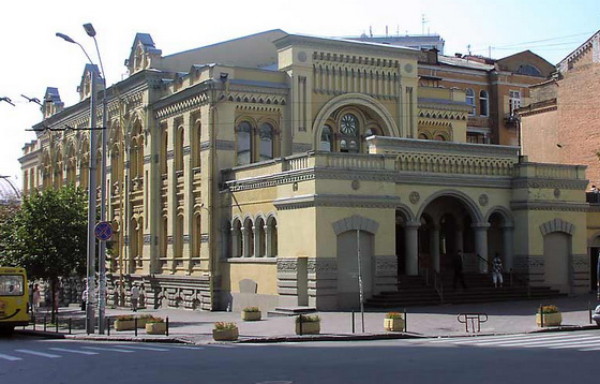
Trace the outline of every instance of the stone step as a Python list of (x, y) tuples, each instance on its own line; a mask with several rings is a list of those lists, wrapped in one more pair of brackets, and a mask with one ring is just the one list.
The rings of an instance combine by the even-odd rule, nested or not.
[(279, 307), (275, 308), (275, 310), (266, 312), (268, 317), (287, 317), (296, 316), (302, 314), (306, 314), (313, 313), (317, 312), (315, 307), (308, 307), (301, 306), (297, 307)]

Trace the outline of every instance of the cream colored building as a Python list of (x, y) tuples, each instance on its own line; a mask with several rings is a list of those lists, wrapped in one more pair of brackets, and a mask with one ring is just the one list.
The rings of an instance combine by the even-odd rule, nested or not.
[[(142, 282), (145, 305), (211, 309), (257, 305), (263, 309), (310, 305), (322, 310), (351, 308), (358, 306), (358, 258), (366, 297), (395, 289), (399, 278), (433, 271), (447, 274), (450, 254), (464, 249), (466, 268), (485, 274), (490, 256), (499, 251), (506, 265), (528, 276), (533, 284), (550, 285), (564, 292), (586, 291), (590, 273), (586, 247), (585, 167), (528, 163), (516, 147), (465, 143), (469, 110), (464, 91), (452, 88), (419, 86), (418, 63), (420, 51), (396, 46), (295, 35), (273, 30), (164, 57), (148, 34), (137, 34), (127, 64), (130, 77), (108, 88), (108, 216), (117, 231), (109, 259), (111, 302), (124, 303), (133, 281)], [(90, 70), (86, 68), (80, 88), (82, 102), (64, 109), (58, 97), (46, 105), (45, 120), (34, 127), (41, 130), (37, 140), (25, 146), (22, 161), (26, 191), (73, 183), (86, 187), (90, 132), (76, 129), (89, 126)], [(55, 131), (68, 126), (76, 130)]]

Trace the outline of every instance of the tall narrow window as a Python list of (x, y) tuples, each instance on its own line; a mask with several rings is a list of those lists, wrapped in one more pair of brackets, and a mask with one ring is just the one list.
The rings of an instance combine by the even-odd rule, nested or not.
[(519, 91), (509, 91), (509, 112), (512, 117), (515, 114), (515, 110), (521, 107), (521, 92)]
[(240, 165), (251, 164), (251, 133), (252, 129), (250, 124), (244, 121), (239, 124), (236, 130), (237, 132), (236, 148), (237, 156), (237, 164)]
[(472, 89), (468, 88), (465, 90), (466, 96), (466, 103), (471, 106), (471, 110), (469, 112), (469, 116), (474, 116), (476, 108), (475, 103), (475, 97), (474, 92)]
[(260, 161), (272, 159), (273, 157), (273, 128), (271, 124), (267, 123), (263, 123), (259, 129), (260, 149)]
[(480, 105), (480, 115), (483, 116), (489, 116), (489, 99), (488, 92), (484, 90), (481, 90), (480, 93), (479, 97)]
[(319, 149), (323, 151), (326, 151), (331, 152), (332, 150), (332, 128), (327, 125), (325, 125), (322, 130)]
[(175, 148), (175, 172), (179, 172), (183, 171), (183, 157), (184, 135), (184, 129), (181, 125), (177, 130)]

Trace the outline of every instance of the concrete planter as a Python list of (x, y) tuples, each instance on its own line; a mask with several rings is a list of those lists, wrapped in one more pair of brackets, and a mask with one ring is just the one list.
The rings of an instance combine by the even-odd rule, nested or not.
[[(562, 321), (562, 316), (561, 312), (557, 312), (555, 313), (547, 313), (543, 314), (543, 325), (544, 327), (549, 326), (557, 326), (561, 325)], [(542, 326), (541, 317), (540, 313), (536, 313), (536, 322), (538, 326)]]
[(166, 332), (166, 323), (162, 322), (163, 323), (146, 323), (145, 325), (145, 329), (147, 334), (165, 334)]
[(314, 334), (319, 334), (320, 332), (320, 322), (302, 322), (301, 324), (296, 322), (295, 331), (297, 335)]
[(400, 319), (394, 318), (395, 319), (385, 318), (384, 321), (384, 330), (388, 331), (397, 332), (403, 332), (405, 329), (405, 323), (404, 319)]
[(233, 341), (237, 340), (239, 336), (239, 332), (238, 328), (233, 328), (231, 329), (213, 329), (212, 333), (213, 335), (213, 339), (216, 341)]
[(252, 311), (254, 312), (246, 311), (242, 311), (241, 313), (241, 317), (243, 321), (257, 321), (261, 320), (261, 311)]
[(114, 327), (116, 331), (120, 331), (133, 330), (135, 329), (135, 324), (134, 320), (121, 320), (117, 319), (114, 323)]

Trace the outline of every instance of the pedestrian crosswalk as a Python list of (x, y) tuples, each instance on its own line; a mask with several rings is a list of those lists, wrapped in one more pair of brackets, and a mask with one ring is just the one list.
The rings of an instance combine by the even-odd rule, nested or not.
[(431, 345), (465, 347), (471, 346), (478, 347), (501, 348), (539, 348), (555, 350), (576, 350), (585, 352), (600, 351), (600, 332), (595, 331), (593, 332), (569, 332), (547, 333), (489, 336), (462, 337), (431, 339), (416, 343), (424, 345)]
[(35, 346), (37, 348), (20, 348), (12, 350), (3, 350), (0, 354), (0, 364), (3, 362), (14, 362), (36, 358), (57, 359), (68, 356), (90, 356), (119, 353), (127, 354), (140, 353), (166, 353), (180, 351), (196, 351), (203, 350), (205, 347), (197, 346), (166, 346), (118, 344), (89, 345), (71, 344), (66, 346), (46, 345)]

